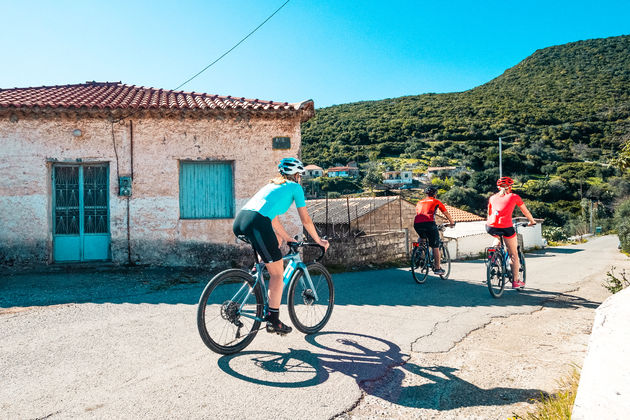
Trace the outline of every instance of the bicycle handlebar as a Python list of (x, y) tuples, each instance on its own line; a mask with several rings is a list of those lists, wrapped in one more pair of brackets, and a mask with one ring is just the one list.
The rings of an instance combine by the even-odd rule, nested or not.
[(320, 249), (321, 253), (318, 257), (315, 258), (315, 261), (318, 261), (322, 259), (326, 251), (324, 247), (316, 243), (310, 242), (299, 241), (297, 242), (287, 242), (287, 244), (290, 250), (288, 254), (297, 253), (300, 247), (308, 246), (312, 247), (316, 247)]

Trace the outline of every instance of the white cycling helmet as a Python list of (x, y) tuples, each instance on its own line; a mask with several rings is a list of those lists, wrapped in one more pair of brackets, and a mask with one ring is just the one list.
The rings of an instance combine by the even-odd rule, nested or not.
[(291, 157), (283, 158), (278, 165), (278, 169), (280, 173), (286, 175), (301, 174), (305, 172), (304, 166), (302, 162), (298, 159)]

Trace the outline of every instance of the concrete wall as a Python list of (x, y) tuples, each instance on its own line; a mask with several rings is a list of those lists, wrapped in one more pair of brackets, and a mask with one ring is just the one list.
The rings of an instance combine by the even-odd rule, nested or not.
[[(353, 239), (349, 238), (345, 240), (336, 240), (332, 241), (323, 261), (326, 264), (337, 264), (345, 266), (376, 264), (400, 260), (408, 258), (408, 250), (406, 244), (408, 237), (408, 231), (404, 230), (399, 230), (395, 231), (364, 235)], [(315, 256), (319, 255), (315, 248), (305, 248), (305, 253), (304, 257), (305, 261), (312, 261)]]
[(626, 289), (608, 298), (597, 310), (586, 356), (582, 369), (580, 380), (571, 418), (575, 420), (606, 419), (627, 419), (630, 409), (630, 330), (627, 325), (630, 318), (630, 289)]
[[(299, 118), (266, 118), (243, 115), (227, 117), (182, 118), (138, 117), (113, 124), (104, 116), (87, 116), (80, 113), (57, 114), (51, 115), (27, 114), (0, 114), (0, 264), (52, 263), (51, 174), (53, 164), (59, 162), (103, 162), (109, 164), (111, 253), (114, 263), (135, 263), (185, 265), (205, 264), (220, 255), (225, 258), (235, 242), (231, 229), (233, 219), (185, 220), (179, 218), (179, 160), (222, 160), (234, 162), (236, 211), (261, 187), (277, 174), (276, 162), (283, 156), (298, 154), (301, 141)], [(132, 198), (118, 197), (118, 176), (131, 176), (133, 171)], [(272, 137), (287, 136), (291, 138), (291, 150), (272, 150)], [(299, 233), (297, 212), (293, 208), (284, 220), (290, 233)], [(80, 129), (84, 135), (76, 138), (72, 135), (74, 129)], [(129, 234), (127, 230), (127, 206), (129, 206)], [(132, 135), (133, 139), (133, 169), (131, 165)]]

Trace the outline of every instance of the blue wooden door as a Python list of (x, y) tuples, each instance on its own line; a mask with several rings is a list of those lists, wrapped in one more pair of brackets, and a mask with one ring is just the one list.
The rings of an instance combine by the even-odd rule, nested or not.
[(54, 165), (53, 170), (53, 258), (55, 262), (78, 262), (83, 261), (106, 260), (110, 259), (110, 248), (108, 167), (104, 164), (91, 164), (87, 165)]

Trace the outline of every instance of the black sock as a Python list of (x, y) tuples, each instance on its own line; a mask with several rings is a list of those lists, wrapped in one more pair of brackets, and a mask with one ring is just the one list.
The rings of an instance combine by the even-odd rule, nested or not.
[(269, 308), (269, 312), (267, 314), (266, 320), (270, 322), (275, 325), (279, 323), (279, 308)]

